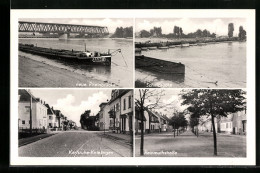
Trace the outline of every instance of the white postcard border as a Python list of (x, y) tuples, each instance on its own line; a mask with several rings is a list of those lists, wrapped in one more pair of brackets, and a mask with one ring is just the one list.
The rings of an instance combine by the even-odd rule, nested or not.
[[(11, 31), (10, 39), (11, 55), (10, 59), (11, 79), (10, 87), (11, 85), (10, 114), (10, 166), (21, 165), (255, 165), (256, 150), (255, 141), (255, 86), (255, 10), (223, 10), (217, 9), (215, 10), (11, 10)], [(18, 131), (17, 127), (18, 121), (17, 117), (18, 113), (18, 42), (18, 18), (101, 18), (119, 18), (117, 17), (124, 18), (194, 18), (225, 18), (230, 17), (247, 19), (247, 67), (247, 106), (248, 122), (247, 145), (247, 157), (243, 158), (197, 157), (162, 157), (157, 158), (155, 157), (143, 157), (113, 158), (83, 157), (75, 158), (59, 157), (18, 157)]]

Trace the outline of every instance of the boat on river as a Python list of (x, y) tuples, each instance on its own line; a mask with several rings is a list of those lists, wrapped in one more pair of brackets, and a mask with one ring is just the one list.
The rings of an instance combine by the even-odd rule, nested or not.
[(172, 74), (177, 74), (184, 75), (185, 73), (185, 65), (181, 63), (179, 63), (163, 60), (149, 57), (142, 55), (135, 55), (135, 67), (138, 68), (143, 69), (157, 73)]
[[(111, 54), (109, 49), (108, 52), (104, 53), (96, 52), (97, 51), (91, 52), (86, 50), (84, 51), (67, 50), (61, 49), (56, 49), (40, 47), (35, 46), (32, 44), (23, 44), (19, 43), (19, 51), (22, 51), (28, 53), (44, 56), (49, 57), (56, 58), (64, 60), (70, 60), (83, 62), (87, 64), (96, 64), (109, 66), (111, 65), (111, 61), (112, 53)], [(121, 52), (120, 48), (115, 51)]]
[(158, 47), (158, 49), (168, 49), (170, 47), (166, 46), (160, 46), (162, 47)]

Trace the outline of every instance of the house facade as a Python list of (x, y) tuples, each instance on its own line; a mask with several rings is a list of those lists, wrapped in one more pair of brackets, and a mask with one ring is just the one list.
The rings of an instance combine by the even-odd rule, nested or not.
[[(155, 112), (154, 112), (145, 107), (144, 110), (144, 120), (143, 125), (144, 131), (145, 133), (162, 132), (170, 131), (172, 130), (172, 126), (169, 125), (169, 118), (164, 115), (159, 114), (161, 113)], [(141, 114), (139, 105), (136, 102), (135, 111), (135, 130), (137, 134), (141, 132)]]
[(121, 101), (120, 106), (121, 104), (120, 122), (120, 131), (124, 133), (128, 132), (132, 132), (133, 130), (133, 90), (128, 90), (130, 91), (125, 92), (125, 94), (123, 94), (120, 100)]
[(221, 132), (229, 133), (230, 134), (245, 135), (247, 130), (246, 123), (247, 122), (246, 115), (246, 110), (245, 110), (243, 111), (242, 111), (230, 114), (226, 117), (222, 117), (221, 120)]
[(98, 106), (100, 107), (99, 116), (99, 129), (103, 131), (103, 130), (107, 130), (105, 131), (109, 130), (110, 124), (110, 120), (109, 115), (108, 113), (110, 109), (109, 110), (109, 106), (107, 102), (103, 102), (105, 103), (102, 103)]
[[(218, 132), (217, 130), (219, 127), (219, 132), (222, 133), (232, 134), (241, 135), (246, 135), (247, 127), (247, 121), (246, 114), (246, 110), (234, 113), (227, 115), (227, 117), (215, 118), (214, 119), (216, 132)], [(199, 131), (206, 131), (211, 132), (213, 131), (212, 127), (213, 128), (212, 124), (211, 119), (210, 117), (206, 118), (205, 117), (200, 120), (200, 124), (198, 126)]]
[(58, 122), (56, 116), (56, 114), (54, 112), (53, 107), (50, 107), (49, 104), (45, 104), (45, 105), (47, 108), (47, 115), (48, 123), (47, 121), (48, 125), (48, 128), (53, 128), (58, 126)]
[(18, 91), (19, 96), (18, 111), (18, 115), (19, 119), (18, 120), (18, 124), (19, 128), (30, 128), (30, 111), (32, 115), (32, 128), (47, 128), (47, 108), (44, 103), (43, 101), (38, 98), (36, 98), (29, 92), (23, 89)]
[(133, 124), (132, 126), (133, 120), (133, 90), (128, 90), (116, 89), (111, 91), (111, 98), (109, 102), (105, 105), (104, 106), (102, 111), (103, 115), (104, 116), (108, 115), (109, 123), (109, 130), (114, 132), (121, 133), (132, 133), (133, 129)]

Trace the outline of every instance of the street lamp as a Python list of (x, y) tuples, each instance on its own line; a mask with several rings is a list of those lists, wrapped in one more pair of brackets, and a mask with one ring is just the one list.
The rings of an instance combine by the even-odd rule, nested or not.
[(107, 123), (103, 122), (104, 133), (105, 135), (106, 129), (106, 124)]

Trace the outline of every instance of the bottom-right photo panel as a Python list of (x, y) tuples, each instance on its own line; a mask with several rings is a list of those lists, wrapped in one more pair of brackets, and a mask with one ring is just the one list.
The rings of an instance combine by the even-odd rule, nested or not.
[(245, 89), (135, 89), (135, 157), (232, 157), (243, 158), (247, 156), (247, 145), (246, 141), (247, 135), (247, 98)]

